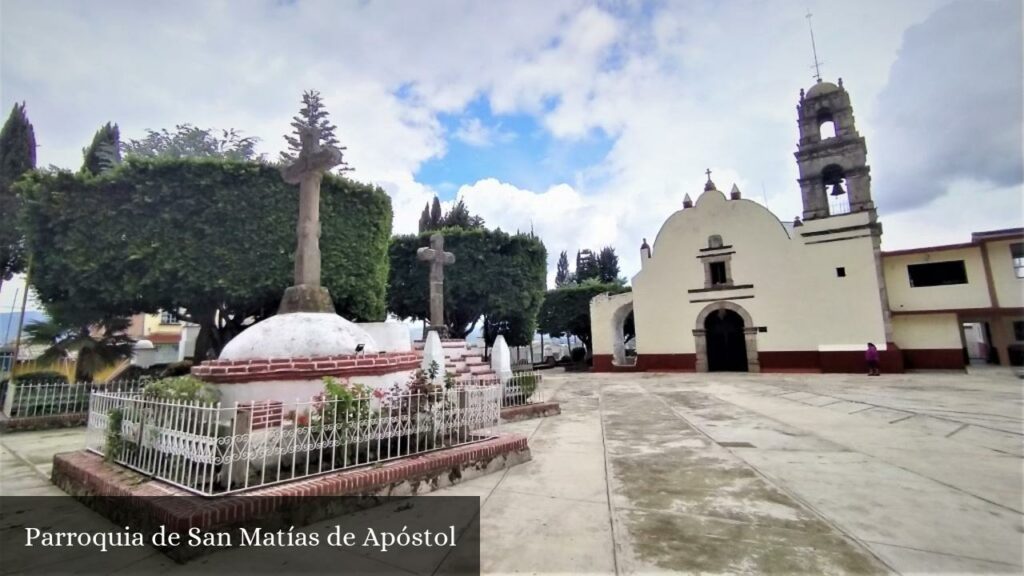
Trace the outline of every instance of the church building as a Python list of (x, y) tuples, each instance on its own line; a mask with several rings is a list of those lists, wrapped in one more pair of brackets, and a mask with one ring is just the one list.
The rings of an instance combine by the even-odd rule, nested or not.
[[(804, 214), (791, 222), (783, 222), (763, 205), (743, 198), (735, 184), (727, 194), (719, 190), (708, 171), (708, 181), (694, 203), (687, 193), (681, 209), (668, 217), (650, 247), (645, 239), (641, 249), (641, 270), (632, 280), (632, 292), (595, 297), (590, 304), (594, 370), (622, 370), (864, 372), (867, 343), (877, 345), (883, 372), (901, 372), (909, 368), (963, 369), (966, 361), (964, 323), (975, 322), (984, 328), (996, 363), (1017, 362), (1024, 347), (1024, 229), (976, 234), (971, 243), (888, 253), (881, 252), (882, 229), (873, 199), (865, 139), (857, 132), (850, 98), (840, 78), (838, 84), (820, 81), (799, 97), (798, 112), (799, 140), (796, 154)], [(628, 353), (622, 329), (631, 314), (635, 328), (635, 354)]]

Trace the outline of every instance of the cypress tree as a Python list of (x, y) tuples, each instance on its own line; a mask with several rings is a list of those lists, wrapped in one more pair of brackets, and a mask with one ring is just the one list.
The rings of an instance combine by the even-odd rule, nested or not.
[(89, 147), (83, 149), (84, 162), (81, 171), (96, 175), (112, 168), (121, 162), (119, 127), (109, 122), (98, 129)]
[(23, 271), (25, 260), (23, 235), (17, 223), (17, 217), (20, 207), (20, 199), (12, 189), (12, 184), (25, 173), (36, 167), (36, 144), (33, 126), (28, 120), (24, 102), (14, 106), (7, 120), (0, 131), (0, 212), (3, 216), (0, 222), (0, 285), (14, 274)]
[(567, 255), (567, 252), (563, 250), (560, 255), (557, 265), (557, 268), (555, 280), (556, 287), (560, 287), (564, 286), (570, 282), (569, 273), (569, 267)]
[(428, 201), (425, 206), (421, 214), (418, 225), (419, 234), (430, 230), (430, 205)]
[(435, 196), (431, 207), (430, 216), (430, 230), (436, 230), (442, 228), (442, 215), (441, 206), (438, 197)]
[(602, 283), (613, 283), (618, 281), (620, 270), (617, 255), (613, 247), (607, 246), (600, 251), (597, 259), (599, 278)]

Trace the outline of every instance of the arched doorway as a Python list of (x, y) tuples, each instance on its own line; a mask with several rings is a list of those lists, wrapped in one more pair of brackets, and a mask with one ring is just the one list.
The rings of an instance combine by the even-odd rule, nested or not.
[(708, 371), (739, 371), (744, 372), (748, 370), (744, 329), (744, 322), (741, 316), (732, 310), (720, 309), (707, 316), (704, 323), (706, 340)]
[[(616, 309), (612, 317), (613, 337), (613, 364), (617, 366), (631, 366), (636, 364), (636, 355), (629, 352), (627, 345), (635, 336), (635, 329), (633, 319), (633, 303), (629, 302)], [(633, 347), (635, 351), (635, 342)]]
[(696, 355), (695, 367), (698, 372), (717, 371), (736, 371), (759, 372), (760, 366), (758, 356), (757, 339), (758, 329), (750, 315), (743, 307), (731, 301), (718, 301), (709, 304), (698, 314), (693, 331)]

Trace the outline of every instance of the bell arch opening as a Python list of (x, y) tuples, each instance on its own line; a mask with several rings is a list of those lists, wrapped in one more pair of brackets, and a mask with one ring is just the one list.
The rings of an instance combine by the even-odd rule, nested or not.
[(817, 115), (817, 120), (819, 135), (819, 140), (824, 140), (835, 137), (837, 135), (836, 126), (832, 113), (827, 110), (823, 110)]
[(829, 214), (833, 216), (838, 215), (850, 213), (850, 200), (849, 195), (844, 186), (846, 179), (846, 175), (844, 169), (837, 164), (830, 164), (822, 170), (821, 178), (824, 190), (827, 195)]

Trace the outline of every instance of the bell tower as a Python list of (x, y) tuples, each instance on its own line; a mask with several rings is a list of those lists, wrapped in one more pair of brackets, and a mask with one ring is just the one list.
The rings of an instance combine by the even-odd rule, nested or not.
[(857, 212), (870, 212), (873, 218), (875, 212), (870, 183), (870, 169), (866, 161), (867, 150), (864, 138), (857, 132), (849, 96), (840, 77), (837, 84), (819, 80), (806, 92), (800, 90), (800, 100), (797, 106), (799, 134), (800, 138), (795, 156), (797, 161), (803, 205), (803, 220), (806, 221)]

